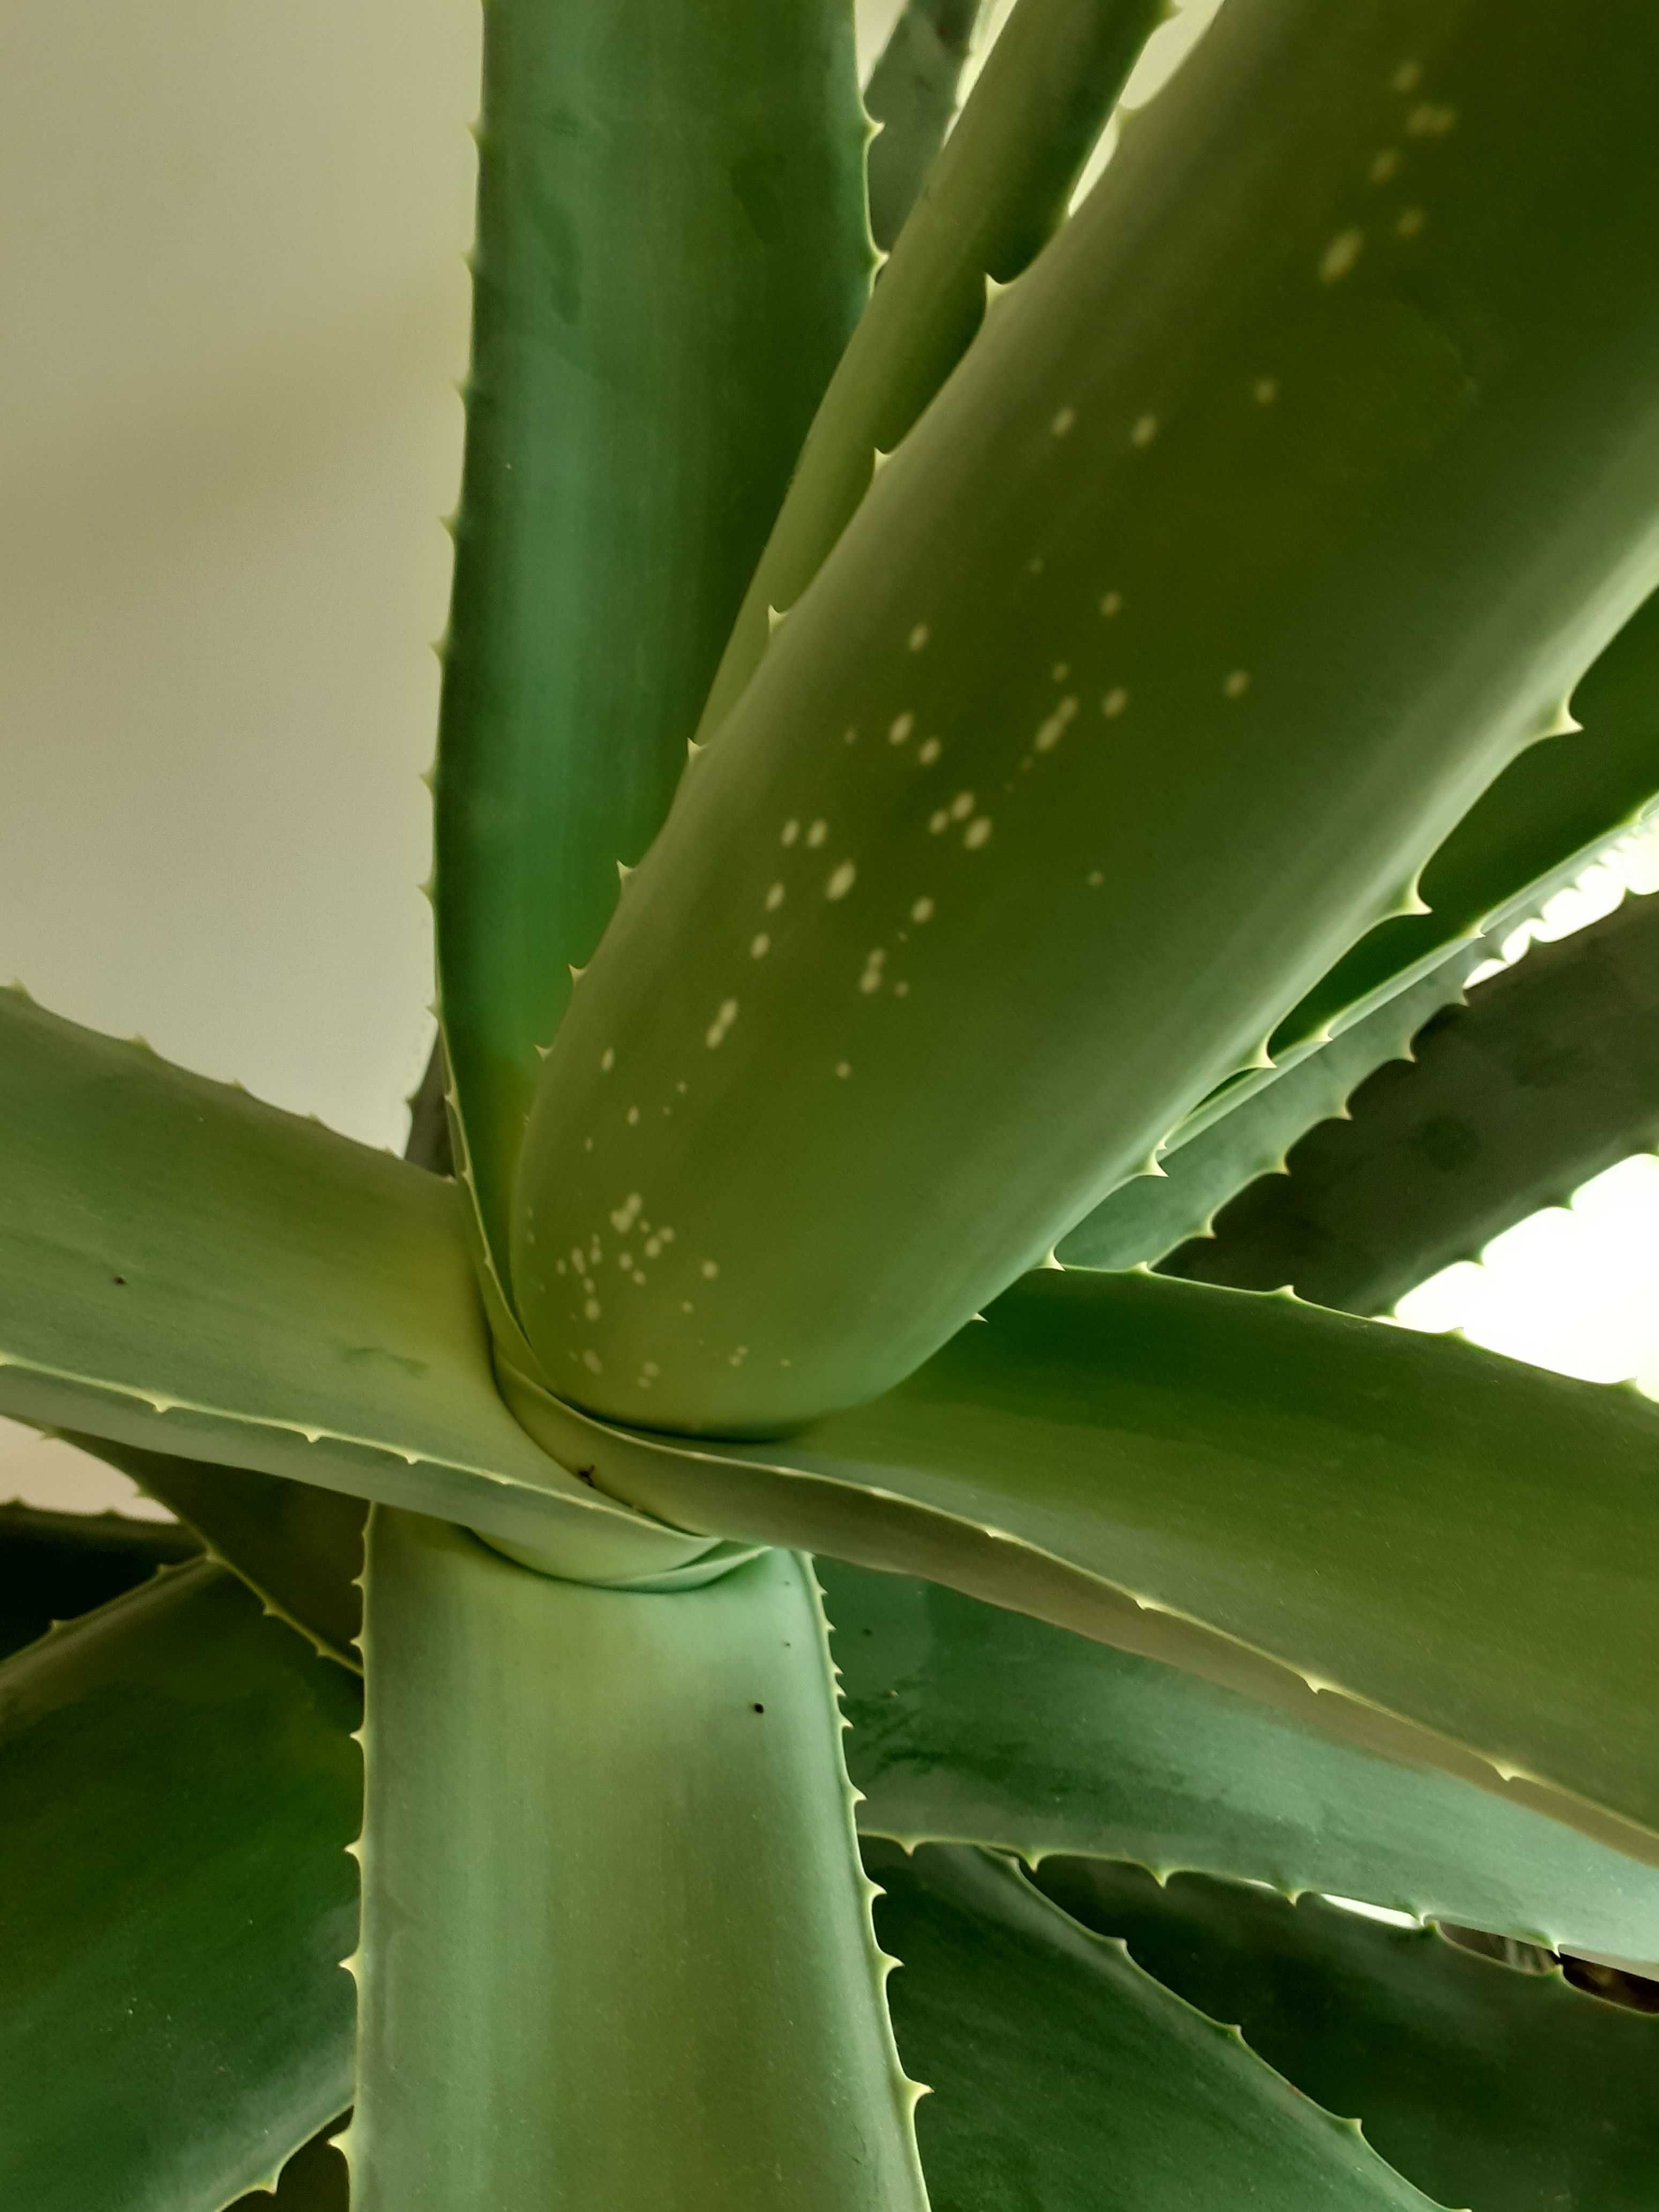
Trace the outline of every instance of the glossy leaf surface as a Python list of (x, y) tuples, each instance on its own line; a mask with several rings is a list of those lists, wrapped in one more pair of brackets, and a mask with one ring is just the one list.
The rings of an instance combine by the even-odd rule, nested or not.
[(437, 772), (435, 902), (443, 1028), (463, 1142), (456, 1152), (503, 1287), (511, 1182), (542, 1050), (617, 900), (619, 864), (636, 864), (667, 811), (720, 651), (820, 395), (865, 300), (871, 266), (851, 9), (841, 0), (495, 0), (486, 11), (471, 373)]
[(1139, 1970), (1122, 1951), (1068, 1919), (1004, 1862), (967, 1850), (926, 1849), (910, 1863), (896, 1852), (870, 1856), (871, 1869), (887, 1893), (876, 1909), (881, 1942), (903, 1962), (890, 1984), (895, 2024), (907, 2065), (933, 2087), (917, 2117), (933, 2212), (1189, 2212), (1193, 2208), (1247, 2203), (1289, 2212), (1425, 2212), (1425, 2201), (1348, 2129), (1308, 2101), (1240, 2043)]
[(356, 2212), (659, 2212), (666, 2195), (686, 2212), (925, 2212), (910, 2123), (912, 2093), (894, 2056), (839, 1747), (840, 1727), (816, 1590), (805, 1561), (775, 1553), (701, 1589), (662, 1596), (580, 1589), (514, 1567), (446, 1525), (379, 1511), (371, 1521), (366, 1607), (367, 1782), (358, 2093), (348, 2143)]
[(846, 1745), (849, 1775), (860, 1791), (860, 1832), (906, 1843), (939, 1840), (986, 1844), (1032, 1860), (1068, 1851), (1131, 1861), (1160, 1874), (1187, 1869), (1364, 1899), (1385, 1907), (1468, 1923), (1558, 1948), (1564, 1942), (1638, 1958), (1659, 1956), (1659, 1871), (1452, 1778), (1383, 1759), (1304, 1728), (1214, 1684), (943, 1588), (822, 1558), (817, 1562), (850, 1729)]
[(203, 1562), (135, 1591), (6, 1662), (0, 1683), (0, 2199), (33, 2212), (214, 2212), (276, 2168), (349, 2099), (353, 1990), (339, 1964), (354, 1947), (356, 1879), (345, 1848), (357, 1832), (361, 1802), (357, 1685), (343, 1669), (313, 1655), (222, 1569)]
[(568, 1547), (574, 1571), (647, 1572), (695, 1555), (702, 1545), (630, 1522), (538, 1452), (499, 1401), (454, 1185), (40, 1010), (17, 993), (0, 993), (0, 1410), (17, 1419), (152, 1450), (422, 1505), (510, 1536)]
[(916, 1574), (1206, 1676), (1365, 1747), (1462, 1777), (1659, 1865), (1659, 1713), (1651, 1697), (1659, 1407), (1630, 1391), (1585, 1384), (1453, 1343), (1273, 1298), (1128, 1274), (1074, 1272), (1028, 1277), (897, 1391), (775, 1445), (690, 1447), (609, 1430), (511, 1384), (520, 1410), (555, 1448), (589, 1457), (607, 1489), (679, 1521)]
[(1234, 1884), (1176, 1875), (1164, 1889), (1137, 1869), (1073, 1860), (1042, 1868), (1039, 1885), (1089, 1926), (1126, 1941), (1134, 1961), (1211, 2016), (1239, 2024), (1249, 2045), (1326, 2108), (1359, 2118), (1376, 2148), (1438, 2203), (1497, 2212), (1647, 2212), (1659, 2150), (1659, 2020), (1571, 1990), (1557, 1973), (1526, 1974), (1451, 1945), (1433, 1930), (1383, 1927), (1310, 1896), (1297, 1904)]
[[(1430, 0), (1335, 14), (1317, 0), (1230, 0), (1177, 77), (1129, 130), (1096, 190), (993, 313), (956, 374), (881, 475), (684, 789), (617, 915), (544, 1064), (524, 1158), (514, 1260), (520, 1314), (550, 1387), (605, 1417), (702, 1434), (772, 1434), (895, 1384), (1124, 1176), (1230, 1072), (1252, 1063), (1273, 1025), (1363, 928), (1408, 902), (1415, 872), (1505, 763), (1560, 720), (1570, 687), (1641, 599), (1659, 562), (1659, 142), (1638, 88), (1659, 66), (1659, 19), (1638, 0), (1566, 14), (1546, 0)], [(1398, 174), (1379, 189), (1366, 167), (1376, 146), (1399, 153)]]

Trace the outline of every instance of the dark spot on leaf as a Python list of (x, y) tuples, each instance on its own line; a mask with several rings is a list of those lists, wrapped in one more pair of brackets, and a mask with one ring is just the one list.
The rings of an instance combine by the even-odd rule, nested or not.
[(753, 1711), (757, 1714), (763, 1714), (765, 1709), (762, 1703), (757, 1702), (753, 1705)]
[(572, 1471), (579, 1480), (582, 1481), (591, 1488), (597, 1488), (595, 1479), (595, 1468), (591, 1465), (585, 1467), (578, 1467)]

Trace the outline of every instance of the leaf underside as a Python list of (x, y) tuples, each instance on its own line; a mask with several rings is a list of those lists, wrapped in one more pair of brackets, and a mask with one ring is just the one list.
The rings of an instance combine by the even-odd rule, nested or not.
[(933, 2212), (1189, 2212), (1194, 2207), (1256, 2203), (1276, 2212), (1427, 2212), (1425, 2198), (1383, 2164), (1353, 2129), (1318, 2109), (1238, 2041), (1139, 1969), (1120, 1948), (1078, 1926), (1005, 1863), (975, 1850), (930, 1847), (910, 1861), (874, 1846), (866, 1860), (886, 1893), (876, 1908), (880, 1940), (903, 1961), (890, 1986), (896, 2031), (907, 2063), (932, 2086), (916, 2116)]
[(1164, 1888), (1139, 1869), (1073, 1859), (1044, 1866), (1037, 1885), (1088, 1926), (1126, 1941), (1134, 1961), (1209, 2015), (1240, 2024), (1249, 2046), (1327, 2109), (1358, 2117), (1376, 2148), (1439, 2203), (1496, 2212), (1648, 2212), (1659, 2150), (1659, 2020), (1578, 1994), (1556, 1973), (1526, 1974), (1450, 1944), (1433, 1930), (1383, 1927), (1310, 1896), (1296, 1904), (1238, 1884), (1178, 1875)]
[(133, 1591), (0, 1667), (0, 1946), (7, 2002), (0, 2013), (0, 2199), (33, 2212), (213, 2212), (262, 2180), (349, 2100), (352, 1990), (339, 1965), (354, 1946), (356, 1880), (345, 1848), (357, 1830), (361, 1796), (357, 1687), (346, 1671), (313, 1655), (223, 1570), (202, 1561)]

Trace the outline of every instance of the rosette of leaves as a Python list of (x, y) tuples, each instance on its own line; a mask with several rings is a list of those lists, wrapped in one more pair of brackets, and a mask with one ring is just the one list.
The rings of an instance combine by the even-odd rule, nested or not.
[[(0, 1412), (84, 1440), (174, 1507), (208, 1552), (117, 1595), (72, 1529), (21, 1527), (76, 1619), (6, 1662), (0, 2174), (19, 2204), (215, 2212), (249, 2188), (371, 2212), (1093, 2207), (1407, 2207), (1462, 2188), (1480, 2203), (1636, 2204), (1653, 2159), (1652, 2021), (1423, 1935), (1393, 1944), (1261, 1893), (1334, 1893), (1633, 1971), (1659, 1956), (1659, 1715), (1654, 1702), (1657, 1413), (1646, 1402), (1297, 1301), (1147, 1273), (1444, 1006), (1500, 931), (1659, 793), (1654, 697), (1659, 431), (1659, 22), (1644, 6), (1234, 0), (1070, 215), (1074, 183), (1160, 10), (1155, 0), (1019, 0), (872, 284), (865, 115), (844, 3), (489, 2), (466, 457), (434, 783), (439, 1000), (453, 1178), (374, 1153), (9, 996), (0, 1009)], [(1572, 2085), (1547, 2156), (1518, 2157), (1549, 2080)]]

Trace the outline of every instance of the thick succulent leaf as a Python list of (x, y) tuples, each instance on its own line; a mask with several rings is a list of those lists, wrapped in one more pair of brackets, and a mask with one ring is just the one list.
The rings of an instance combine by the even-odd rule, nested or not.
[(57, 1622), (72, 1620), (148, 1580), (162, 1566), (183, 1563), (199, 1548), (188, 1532), (164, 1523), (103, 1514), (55, 1512), (13, 1503), (0, 1506), (0, 1660), (34, 1642)]
[(1508, 759), (1559, 720), (1569, 687), (1640, 600), (1659, 562), (1659, 146), (1644, 89), (1659, 66), (1659, 15), (1638, 0), (1581, 11), (1537, 0), (1424, 0), (1334, 12), (1317, 0), (1231, 0), (1170, 86), (1137, 118), (1096, 189), (1008, 296), (874, 487), (684, 791), (597, 953), (544, 1067), (520, 1180), (514, 1274), (520, 1317), (551, 1387), (608, 1417), (704, 1434), (773, 1432), (894, 1383), (1132, 1171), (1370, 921), (1408, 902), (1414, 872)]
[(1365, 1899), (1385, 1907), (1473, 1924), (1523, 1940), (1643, 1958), (1659, 1956), (1659, 1871), (1459, 1781), (1383, 1759), (1295, 1724), (1249, 1699), (1150, 1659), (1119, 1651), (939, 1586), (823, 1559), (817, 1562), (848, 1720), (848, 1771), (860, 1793), (860, 1832), (905, 1843), (939, 1840), (989, 1844), (1035, 1862), (1054, 1853), (1087, 1853), (1134, 1862), (1159, 1874), (1193, 1869), (1268, 1883), (1292, 1895), (1309, 1889)]
[(982, 0), (906, 0), (865, 86), (864, 106), (879, 131), (868, 152), (867, 170), (870, 225), (876, 245), (884, 253), (892, 247), (919, 195), (957, 109), (958, 85), (969, 57), (975, 27), (982, 11)]
[(914, 2095), (894, 2053), (839, 1747), (840, 1725), (817, 1595), (807, 1562), (778, 1553), (673, 1598), (579, 1588), (516, 1568), (447, 1525), (380, 1510), (371, 1519), (366, 1595), (367, 1777), (358, 2087), (348, 2148), (355, 2212), (659, 2212), (666, 2199), (687, 2212), (926, 2212), (910, 2120)]
[(355, 1680), (272, 1620), (224, 1570), (201, 1561), (128, 1595), (6, 1662), (0, 1686), (0, 2200), (33, 2212), (212, 2212), (262, 2181), (349, 2099), (353, 1991), (339, 1965), (354, 1945), (356, 1881), (346, 1850), (360, 1819), (361, 1765), (349, 1734), (361, 1708)]
[(257, 1592), (268, 1608), (310, 1636), (331, 1656), (356, 1668), (355, 1642), (362, 1620), (359, 1589), (366, 1503), (359, 1498), (242, 1468), (221, 1466), (76, 1434), (67, 1439), (117, 1468), (189, 1525), (218, 1559)]
[(1326, 2108), (1359, 2118), (1376, 2149), (1439, 2203), (1501, 2212), (1649, 2212), (1659, 2152), (1659, 2020), (1575, 1993), (1557, 1973), (1526, 1974), (1450, 1944), (1433, 1930), (1382, 1927), (1310, 1896), (1295, 1905), (1265, 1893), (1195, 1875), (1176, 1876), (1164, 1889), (1139, 1869), (1073, 1860), (1046, 1865), (1036, 1878), (1045, 1892), (1090, 1927), (1127, 1941), (1131, 1958), (1209, 2016), (1240, 2025), (1248, 2045)]
[(545, 1459), (500, 1403), (453, 1185), (37, 1008), (18, 992), (0, 993), (0, 1412), (36, 1425), (413, 1504), (522, 1540), (568, 1547), (572, 1571), (623, 1576), (672, 1566), (703, 1547), (631, 1520)]
[(868, 492), (878, 466), (909, 433), (979, 332), (991, 293), (1023, 272), (1065, 217), (1068, 199), (1143, 43), (1165, 9), (1165, 0), (1017, 0), (921, 198), (902, 232), (815, 417), (784, 502), (744, 598), (705, 704), (697, 735), (706, 742), (725, 720), (767, 652), (778, 613), (793, 609)]
[(1382, 1070), (1353, 1097), (1350, 1119), (1314, 1127), (1290, 1155), (1290, 1172), (1243, 1191), (1219, 1218), (1215, 1236), (1171, 1255), (1170, 1273), (1245, 1287), (1290, 1285), (1316, 1303), (1364, 1313), (1382, 1310), (1439, 1267), (1473, 1252), (1537, 1208), (1564, 1199), (1595, 1172), (1659, 1141), (1659, 899), (1631, 899), (1581, 933), (1535, 946), (1516, 966), (1482, 985), (1465, 1010), (1435, 1024), (1418, 1042), (1413, 1066)]
[(1188, 1239), (1204, 1237), (1218, 1211), (1253, 1180), (1281, 1169), (1289, 1149), (1313, 1126), (1343, 1111), (1350, 1095), (1384, 1062), (1410, 1055), (1417, 1032), (1436, 1012), (1461, 1001), (1467, 976), (1489, 951), (1481, 941), (1460, 951), (1358, 1023), (1236, 1103), (1224, 1092), (1208, 1117), (1194, 1115), (1176, 1133), (1155, 1173), (1137, 1176), (1117, 1188), (1059, 1243), (1056, 1254), (1064, 1265), (1121, 1269), (1158, 1261)]
[(868, 1863), (886, 1893), (876, 1909), (880, 1938), (902, 1961), (890, 1984), (895, 2025), (906, 2063), (932, 2086), (917, 2118), (933, 2212), (1193, 2212), (1191, 2208), (1248, 2203), (1281, 2212), (1427, 2212), (1425, 2199), (1379, 2160), (1353, 2130), (1317, 2109), (1240, 2042), (1139, 1970), (1122, 1949), (1075, 1923), (1006, 1863), (975, 1850), (927, 1848), (912, 1862), (878, 1848)]
[(1290, 1050), (1399, 984), (1462, 938), (1482, 930), (1498, 936), (1536, 912), (1544, 898), (1571, 878), (1659, 797), (1659, 595), (1655, 595), (1631, 618), (1573, 690), (1571, 712), (1579, 728), (1524, 751), (1479, 799), (1425, 866), (1418, 886), (1427, 913), (1390, 917), (1358, 942), (1283, 1022), (1271, 1042), (1275, 1055)]
[(897, 1390), (775, 1444), (695, 1446), (611, 1430), (511, 1379), (503, 1382), (552, 1449), (580, 1455), (608, 1491), (681, 1522), (911, 1573), (1204, 1675), (1367, 1747), (1468, 1779), (1659, 1864), (1659, 1717), (1653, 1682), (1659, 1407), (1631, 1391), (1578, 1382), (1474, 1349), (1273, 1297), (1183, 1284), (1148, 1274), (1075, 1272), (1028, 1277)]
[(479, 1207), (490, 1263), (505, 1278), (507, 1201), (538, 1058), (617, 899), (619, 864), (637, 862), (668, 808), (721, 646), (822, 392), (865, 301), (871, 268), (851, 9), (843, 0), (495, 0), (487, 11), (467, 444), (445, 668), (437, 777), (435, 899), (441, 1003), (463, 1176)]

